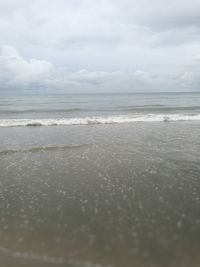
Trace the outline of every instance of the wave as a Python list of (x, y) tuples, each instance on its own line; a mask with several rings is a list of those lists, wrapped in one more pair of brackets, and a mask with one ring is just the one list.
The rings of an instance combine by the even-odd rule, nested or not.
[(36, 254), (31, 252), (25, 252), (13, 251), (7, 248), (0, 246), (0, 253), (6, 255), (11, 258), (18, 259), (27, 260), (27, 263), (29, 263), (33, 261), (48, 264), (55, 264), (61, 266), (81, 267), (103, 267), (102, 265), (89, 262), (83, 262), (78, 260), (68, 259), (61, 257), (52, 257), (52, 256)]
[(82, 145), (63, 146), (50, 146), (34, 147), (27, 149), (22, 149), (16, 150), (12, 149), (2, 150), (0, 151), (0, 155), (4, 155), (11, 154), (21, 153), (32, 152), (32, 153), (37, 152), (35, 153), (39, 152), (58, 151), (56, 150), (61, 151), (65, 150), (74, 149), (83, 148), (88, 146), (91, 144), (84, 144)]
[(161, 105), (157, 105), (151, 106), (145, 105), (143, 106), (127, 107), (121, 108), (122, 111), (139, 111), (160, 112), (172, 112), (189, 111), (193, 111), (200, 110), (200, 106), (195, 106), (189, 107), (191, 106), (185, 107), (168, 107)]
[(6, 248), (2, 247), (0, 247), (0, 252), (9, 256), (10, 257), (14, 258), (25, 259), (34, 260), (46, 263), (57, 264), (62, 264), (66, 263), (65, 259), (60, 257), (50, 257), (46, 255), (39, 255), (31, 253), (26, 252), (22, 252), (12, 251)]
[(9, 127), (30, 126), (34, 127), (45, 126), (63, 126), (80, 125), (103, 124), (118, 124), (125, 123), (148, 122), (159, 122), (182, 121), (200, 121), (200, 114), (193, 115), (175, 114), (148, 114), (144, 115), (139, 114), (135, 115), (126, 115), (104, 116), (106, 117), (101, 116), (95, 117), (73, 118), (50, 119), (0, 119), (0, 127)]
[(195, 106), (171, 107), (167, 107), (163, 105), (158, 104), (156, 105), (147, 105), (127, 106), (119, 106), (107, 108), (71, 108), (65, 109), (67, 108), (60, 109), (54, 108), (56, 109), (28, 109), (20, 110), (10, 109), (8, 110), (4, 109), (0, 110), (1, 115), (2, 114), (24, 114), (35, 113), (40, 114), (45, 113), (61, 113), (90, 112), (99, 112), (103, 111), (107, 112), (112, 111), (129, 111), (127, 112), (136, 111), (147, 111), (151, 112), (156, 111), (161, 112), (168, 111), (172, 111), (176, 112), (181, 111), (185, 111), (200, 110), (200, 106)]
[(35, 113), (60, 113), (64, 112), (62, 113), (78, 112), (91, 111), (90, 109), (72, 108), (70, 109), (33, 109), (17, 110), (0, 110), (1, 114), (18, 114)]

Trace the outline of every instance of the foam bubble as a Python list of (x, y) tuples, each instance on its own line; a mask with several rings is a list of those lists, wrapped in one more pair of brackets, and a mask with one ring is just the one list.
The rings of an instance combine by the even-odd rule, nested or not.
[(129, 116), (125, 115), (109, 116), (101, 117), (103, 116), (95, 117), (73, 118), (51, 119), (0, 119), (0, 127), (8, 127), (29, 126), (33, 126), (37, 127), (46, 126), (60, 126), (80, 125), (101, 124), (116, 124), (125, 123), (148, 122), (159, 122), (182, 121), (200, 121), (200, 114), (195, 115), (173, 114), (149, 114), (143, 115), (139, 114), (137, 115)]

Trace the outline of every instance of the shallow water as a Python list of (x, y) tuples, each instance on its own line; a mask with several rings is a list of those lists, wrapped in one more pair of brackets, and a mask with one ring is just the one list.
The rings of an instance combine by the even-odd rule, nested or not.
[(200, 135), (200, 122), (170, 122), (130, 123), (106, 125), (95, 125), (44, 127), (21, 127), (1, 128), (0, 135), (0, 250), (1, 263), (3, 267), (83, 266), (144, 267), (196, 267), (200, 265)]

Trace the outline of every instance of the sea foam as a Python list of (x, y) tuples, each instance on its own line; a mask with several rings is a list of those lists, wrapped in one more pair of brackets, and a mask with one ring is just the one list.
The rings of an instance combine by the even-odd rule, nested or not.
[(30, 126), (60, 126), (80, 125), (101, 124), (116, 124), (125, 123), (148, 122), (159, 122), (182, 121), (200, 121), (200, 114), (195, 115), (173, 114), (149, 114), (143, 115), (140, 114), (136, 115), (131, 115), (133, 116), (128, 115), (102, 116), (93, 117), (71, 118), (49, 119), (0, 119), (0, 127), (7, 127)]

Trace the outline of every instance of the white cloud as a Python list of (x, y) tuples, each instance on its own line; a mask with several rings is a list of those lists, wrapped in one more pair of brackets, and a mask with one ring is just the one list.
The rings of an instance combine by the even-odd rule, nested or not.
[(50, 62), (43, 60), (31, 59), (28, 61), (24, 60), (18, 53), (16, 49), (10, 46), (3, 46), (2, 48), (2, 52), (0, 58), (0, 81), (1, 87), (10, 86), (29, 86), (33, 83), (42, 83), (44, 79), (53, 67), (53, 66)]
[[(165, 77), (182, 72), (182, 66), (186, 65), (192, 57), (200, 53), (200, 0), (171, 0), (167, 2), (160, 0), (101, 0), (97, 1), (91, 0), (37, 0), (33, 1), (21, 0), (0, 0), (0, 45), (8, 44), (18, 49), (25, 58), (41, 58), (53, 63), (56, 68), (67, 68), (70, 73), (82, 69), (86, 69), (93, 73), (98, 72), (104, 72), (111, 73), (121, 70), (132, 74), (139, 69), (145, 70), (146, 73), (155, 73)], [(29, 65), (29, 75), (25, 72), (16, 74), (18, 82), (26, 79), (22, 76), (26, 75), (28, 83), (31, 79), (36, 82), (38, 74), (34, 74)], [(55, 84), (55, 80), (63, 79), (63, 75), (54, 73), (55, 79), (48, 77), (44, 81)], [(32, 65), (34, 70), (43, 68), (44, 63), (39, 67), (39, 62), (23, 60)], [(34, 64), (38, 66), (36, 69)], [(40, 76), (44, 76), (43, 72)]]
[(198, 90), (198, 86), (200, 81), (199, 68), (200, 67), (198, 55), (190, 61), (189, 65), (184, 67), (182, 71), (174, 72), (168, 74), (152, 72), (147, 72), (142, 70), (130, 71), (126, 70), (104, 71), (90, 71), (85, 69), (74, 71), (67, 70), (66, 68), (59, 68), (53, 65), (52, 63), (45, 60), (33, 59), (27, 60), (20, 56), (15, 48), (8, 46), (3, 46), (0, 58), (0, 89), (25, 90), (36, 90), (38, 89), (43, 90), (75, 93), (82, 92), (126, 92), (161, 91), (175, 91)]

